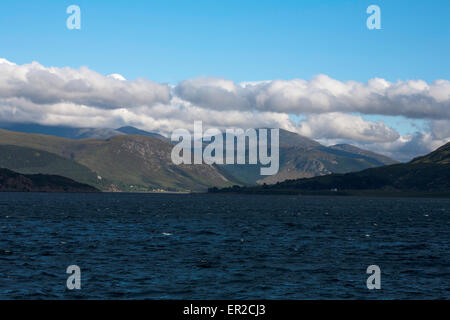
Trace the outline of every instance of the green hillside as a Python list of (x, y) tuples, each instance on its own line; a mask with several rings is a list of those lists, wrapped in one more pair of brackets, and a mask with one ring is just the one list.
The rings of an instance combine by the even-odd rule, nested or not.
[(98, 179), (97, 174), (88, 168), (74, 161), (46, 151), (24, 147), (8, 145), (0, 145), (0, 168), (6, 168), (22, 174), (48, 174), (64, 176), (79, 182), (82, 183), (88, 184), (101, 189), (105, 187), (105, 181)]
[(422, 157), (419, 157), (412, 160), (411, 163), (415, 164), (424, 163), (445, 164), (450, 164), (450, 143), (447, 143), (447, 144), (441, 147), (429, 154)]
[[(157, 135), (132, 128), (118, 128), (128, 133), (138, 133), (134, 135), (126, 134), (115, 135), (107, 139), (72, 139), (40, 134), (23, 133), (0, 130), (0, 145), (16, 145), (49, 152), (74, 161), (85, 166), (107, 181), (101, 180), (102, 190), (143, 191), (156, 189), (173, 190), (189, 190), (202, 191), (214, 185), (222, 187), (234, 184), (251, 185), (267, 183), (272, 184), (289, 179), (305, 178), (335, 173), (345, 173), (388, 164), (395, 163), (395, 161), (377, 154), (348, 145), (326, 147), (315, 141), (292, 132), (280, 129), (280, 163), (279, 172), (272, 176), (260, 176), (260, 165), (225, 165), (209, 166), (205, 165), (175, 166), (171, 164), (170, 155), (173, 144)], [(90, 129), (90, 132), (101, 132), (102, 130)]]
[[(229, 186), (236, 182), (228, 180), (215, 166), (204, 165), (185, 165), (177, 166), (172, 163), (170, 156), (173, 145), (156, 137), (139, 135), (125, 135), (115, 136), (105, 140), (95, 139), (87, 139), (75, 140), (45, 135), (22, 133), (0, 130), (0, 145), (11, 145), (46, 151), (75, 162), (90, 169), (97, 176), (101, 177), (102, 184), (101, 189), (107, 191), (151, 191), (157, 189), (173, 191), (202, 191), (213, 185), (224, 186)], [(80, 177), (76, 176), (74, 180), (80, 181)]]
[[(223, 165), (219, 166), (201, 165), (173, 165), (170, 156), (173, 144), (156, 136), (140, 135), (118, 135), (105, 139), (70, 139), (46, 135), (14, 132), (0, 129), (0, 144), (3, 148), (5, 155), (0, 157), (5, 167), (24, 173), (43, 173), (63, 175), (80, 182), (87, 183), (106, 191), (148, 191), (157, 190), (180, 191), (203, 191), (212, 186), (225, 187), (235, 184), (252, 185), (259, 183), (274, 184), (288, 179), (305, 178), (336, 173), (344, 173), (382, 165), (392, 160), (351, 146), (331, 148), (323, 146), (312, 140), (291, 132), (280, 130), (280, 170), (275, 176), (260, 176), (260, 165)], [(12, 149), (11, 146), (31, 149)], [(46, 151), (38, 155), (39, 151)]]

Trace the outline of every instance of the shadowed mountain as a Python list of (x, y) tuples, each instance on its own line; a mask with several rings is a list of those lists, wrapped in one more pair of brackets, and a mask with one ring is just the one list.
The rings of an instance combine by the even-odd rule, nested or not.
[(38, 174), (29, 175), (25, 175), (6, 169), (0, 168), (0, 192), (99, 192), (99, 190), (89, 185), (83, 184), (62, 176)]
[(273, 185), (268, 185), (244, 188), (238, 187), (234, 187), (221, 190), (211, 189), (212, 192), (271, 193), (308, 194), (362, 195), (429, 195), (450, 196), (450, 142), (435, 151), (425, 156), (417, 158), (406, 164), (398, 164), (368, 169), (358, 172), (343, 174), (334, 174), (306, 179), (289, 180)]

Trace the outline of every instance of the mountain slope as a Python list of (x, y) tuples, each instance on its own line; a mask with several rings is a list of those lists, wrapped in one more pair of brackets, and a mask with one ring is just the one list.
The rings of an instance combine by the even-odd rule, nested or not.
[(232, 176), (242, 184), (246, 185), (263, 184), (272, 184), (289, 179), (307, 178), (335, 173), (344, 173), (362, 170), (368, 168), (397, 163), (397, 162), (387, 157), (349, 145), (340, 145), (329, 147), (324, 146), (313, 140), (302, 136), (295, 133), (280, 129), (280, 164), (279, 171), (276, 175), (270, 176), (260, 176), (260, 165), (221, 165), (220, 168)]
[(119, 135), (132, 134), (151, 136), (159, 138), (163, 140), (168, 140), (167, 138), (159, 134), (138, 129), (130, 126), (126, 126), (115, 129), (109, 128), (79, 128), (64, 126), (51, 126), (27, 123), (5, 123), (0, 125), (0, 127), (6, 130), (11, 131), (27, 133), (42, 134), (72, 139), (107, 139), (111, 137)]
[(206, 190), (210, 185), (228, 186), (235, 182), (228, 179), (213, 166), (207, 165), (185, 165), (177, 166), (172, 163), (170, 156), (173, 144), (154, 137), (139, 135), (122, 135), (112, 137), (106, 140), (90, 139), (74, 140), (45, 135), (23, 133), (0, 130), (0, 145), (13, 145), (46, 151), (74, 161), (92, 170), (97, 175), (111, 183), (108, 187), (104, 186), (102, 190), (131, 191), (150, 191), (156, 189), (161, 189), (175, 191), (184, 191), (188, 190), (199, 191)]
[[(169, 156), (173, 145), (166, 137), (140, 130), (133, 127), (123, 127), (112, 131), (108, 129), (81, 129), (57, 127), (57, 130), (64, 130), (64, 135), (75, 135), (79, 138), (93, 136), (100, 137), (113, 135), (105, 140), (97, 139), (80, 139), (72, 140), (46, 135), (29, 135), (17, 132), (8, 134), (2, 138), (0, 129), (0, 144), (17, 145), (46, 151), (75, 161), (87, 167), (97, 175), (109, 181), (111, 190), (119, 189), (129, 191), (155, 189), (186, 190), (202, 190), (213, 185), (223, 186), (231, 184), (253, 185), (266, 183), (272, 184), (289, 179), (305, 178), (335, 173), (345, 173), (393, 163), (394, 161), (386, 157), (348, 145), (326, 147), (315, 141), (292, 132), (280, 129), (280, 161), (279, 172), (273, 176), (260, 176), (260, 165), (218, 165), (211, 167), (206, 165), (198, 166), (172, 166)], [(126, 140), (133, 145), (133, 141), (146, 145), (140, 147), (149, 150), (162, 148), (159, 154), (149, 152), (133, 157), (125, 152), (119, 155), (111, 149), (123, 148), (118, 142)], [(24, 129), (46, 130), (53, 133), (55, 127), (28, 125)], [(103, 190), (107, 190), (104, 180), (100, 180)], [(134, 163), (133, 168), (129, 168), (125, 163)], [(128, 153), (138, 151), (129, 149)], [(47, 172), (57, 174), (61, 172)], [(77, 176), (70, 177), (77, 180)], [(161, 163), (163, 157), (165, 162)], [(140, 167), (145, 169), (139, 171)]]
[(413, 159), (411, 162), (413, 164), (425, 164), (429, 163), (438, 164), (450, 164), (450, 142), (427, 155)]
[(322, 146), (321, 145), (321, 144), (316, 141), (298, 134), (293, 132), (292, 132), (282, 129), (279, 130), (280, 148), (298, 147), (306, 149), (309, 149)]
[(173, 145), (154, 137), (135, 135), (128, 135), (124, 136), (116, 136), (106, 140), (89, 141), (89, 145), (84, 145), (74, 153), (74, 159), (113, 181), (123, 190), (158, 189), (181, 190), (204, 190), (213, 183), (227, 185), (231, 183), (216, 170), (214, 166), (204, 165), (182, 165), (178, 166), (173, 164), (170, 156)]
[(450, 195), (450, 164), (448, 160), (450, 152), (450, 142), (430, 154), (416, 159), (406, 164), (397, 164), (375, 168), (368, 169), (358, 172), (343, 174), (334, 174), (306, 179), (289, 180), (269, 186), (269, 185), (257, 187), (242, 188), (236, 187), (223, 190), (225, 192), (271, 193), (328, 194), (373, 194), (377, 193), (391, 194), (395, 195), (399, 193), (424, 194), (441, 194)]
[(107, 181), (99, 179), (96, 173), (84, 166), (72, 160), (41, 150), (24, 147), (8, 145), (0, 145), (0, 168), (6, 168), (22, 174), (48, 174), (64, 176), (81, 183), (88, 184), (97, 188), (103, 189), (107, 185)]
[(6, 169), (0, 168), (0, 192), (99, 192), (99, 190), (91, 186), (84, 184), (82, 184), (62, 176), (37, 174), (31, 175), (25, 175)]
[(112, 136), (125, 134), (115, 129), (91, 128), (77, 128), (65, 126), (50, 126), (28, 123), (7, 123), (5, 124), (1, 124), (0, 127), (6, 130), (11, 131), (26, 133), (41, 134), (50, 135), (58, 137), (74, 139), (93, 138), (102, 138), (106, 139)]
[(151, 136), (165, 141), (169, 141), (171, 140), (157, 133), (141, 130), (131, 126), (125, 126), (117, 129), (115, 130), (117, 131), (124, 134), (137, 135)]
[(387, 165), (399, 163), (398, 162), (386, 156), (378, 154), (374, 152), (358, 148), (352, 145), (346, 144), (337, 144), (339, 145), (334, 145), (327, 148), (328, 152), (332, 152), (334, 151), (339, 155), (343, 155), (352, 157), (359, 156), (363, 159), (365, 159), (369, 162), (375, 165)]

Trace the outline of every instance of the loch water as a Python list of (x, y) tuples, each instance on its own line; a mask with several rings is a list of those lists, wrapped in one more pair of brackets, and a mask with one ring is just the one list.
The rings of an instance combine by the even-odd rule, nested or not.
[[(19, 193), (0, 193), (0, 299), (450, 299), (450, 199), (326, 197), (212, 194), (130, 194), (122, 193), (83, 194)], [(367, 290), (366, 281), (369, 276), (366, 272), (369, 265), (378, 265), (381, 271), (381, 290)], [(81, 269), (81, 290), (68, 290), (66, 268), (75, 264)]]

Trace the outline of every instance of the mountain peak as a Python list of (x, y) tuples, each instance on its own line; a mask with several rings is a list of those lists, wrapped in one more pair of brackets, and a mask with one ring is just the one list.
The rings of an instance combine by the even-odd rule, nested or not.
[(136, 128), (132, 126), (125, 126), (115, 129), (115, 130), (124, 134), (137, 135), (150, 136), (155, 137), (162, 140), (167, 141), (168, 139), (160, 134), (159, 133), (151, 132), (150, 132)]
[(301, 135), (297, 133), (282, 129), (281, 128), (279, 132), (280, 138), (280, 147), (295, 147), (312, 148), (321, 146), (322, 145), (318, 142), (314, 140)]

